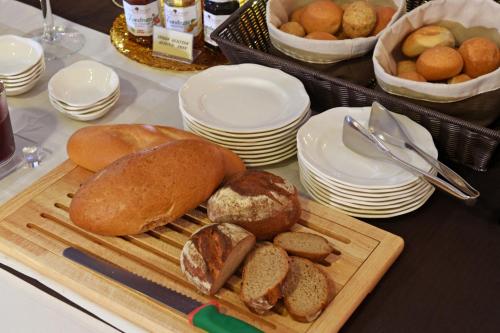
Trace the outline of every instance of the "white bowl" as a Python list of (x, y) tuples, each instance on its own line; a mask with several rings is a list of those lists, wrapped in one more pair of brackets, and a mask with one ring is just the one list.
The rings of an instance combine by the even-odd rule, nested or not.
[(39, 62), (43, 56), (43, 50), (40, 44), (30, 39), (11, 35), (2, 35), (0, 38), (0, 76), (7, 77), (18, 75), (28, 70)]
[(15, 75), (6, 76), (0, 75), (0, 80), (4, 81), (21, 81), (34, 76), (34, 74), (38, 72), (42, 69), (45, 70), (45, 65), (44, 58), (41, 58), (40, 61), (33, 66), (27, 70), (19, 74)]
[(48, 84), (49, 94), (54, 98), (66, 104), (77, 107), (81, 107), (90, 106), (97, 103), (113, 94), (119, 88), (119, 78), (115, 71), (111, 68), (94, 61), (84, 60), (76, 63), (57, 72), (50, 80)]
[[(290, 57), (303, 61), (313, 63), (327, 64), (361, 56), (367, 53), (373, 49), (381, 32), (376, 36), (332, 41), (308, 39), (289, 34), (279, 30), (279, 26), (284, 23), (288, 22), (288, 18), (293, 10), (297, 8), (312, 2), (312, 0), (269, 0), (266, 6), (266, 22), (269, 32), (270, 39), (273, 46)], [(400, 0), (393, 0), (397, 7), (396, 11), (388, 25), (383, 31), (400, 17), (406, 10), (406, 1)]]
[(7, 96), (15, 96), (20, 95), (27, 92), (33, 88), (41, 77), (41, 75), (40, 75), (25, 85), (17, 87), (9, 87), (7, 86), (5, 87)]

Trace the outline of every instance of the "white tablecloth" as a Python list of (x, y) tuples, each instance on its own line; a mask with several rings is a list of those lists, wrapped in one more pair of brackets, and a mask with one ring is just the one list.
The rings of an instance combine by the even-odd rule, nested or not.
[[(71, 25), (84, 34), (87, 41), (85, 47), (77, 54), (66, 59), (48, 62), (46, 72), (34, 89), (27, 93), (16, 97), (9, 97), (8, 100), (14, 132), (39, 143), (51, 153), (38, 169), (20, 169), (0, 181), (0, 205), (19, 192), (66, 159), (65, 145), (68, 138), (75, 130), (89, 124), (69, 119), (58, 113), (48, 102), (47, 83), (51, 76), (60, 69), (78, 60), (91, 58), (113, 67), (120, 77), (121, 95), (118, 103), (112, 111), (94, 123), (141, 123), (162, 124), (182, 128), (181, 116), (178, 107), (177, 91), (191, 74), (170, 72), (153, 69), (132, 61), (117, 52), (109, 41), (109, 36), (56, 17), (56, 24)], [(105, 332), (114, 330), (89, 316), (43, 293), (5, 273), (0, 270), (0, 298), (1, 328), (2, 332)], [(22, 35), (42, 26), (41, 11), (13, 0), (0, 0), (0, 34), (15, 34)], [(141, 330), (127, 321), (84, 299), (72, 291), (52, 281), (14, 260), (0, 253), (0, 262), (26, 274), (40, 281), (120, 329), (129, 332)], [(298, 167), (295, 161), (289, 161), (265, 169), (287, 178), (302, 190), (298, 180)]]

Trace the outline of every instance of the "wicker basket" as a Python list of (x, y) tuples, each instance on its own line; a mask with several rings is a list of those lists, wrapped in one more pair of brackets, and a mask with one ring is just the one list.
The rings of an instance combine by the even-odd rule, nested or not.
[[(377, 100), (391, 110), (406, 115), (429, 130), (441, 154), (445, 155), (450, 159), (479, 171), (486, 171), (488, 164), (500, 141), (500, 131), (489, 128), (436, 111), (435, 103), (422, 105), (417, 101), (394, 96), (386, 93), (377, 86), (374, 78), (373, 67), (370, 56), (344, 61), (332, 66), (306, 64), (283, 55), (271, 45), (265, 20), (266, 0), (250, 0), (229, 18), (211, 35), (228, 59), (233, 63), (256, 63), (280, 69), (300, 79), (304, 84), (311, 99), (313, 109), (320, 112), (333, 107), (342, 106), (366, 106)], [(500, 111), (500, 89), (490, 93), (479, 95), (479, 99), (473, 99), (466, 104), (459, 102), (441, 105), (441, 107), (456, 108), (471, 108), (471, 102), (477, 108), (491, 108), (492, 112)], [(426, 1), (407, 1), (407, 8), (410, 10)]]

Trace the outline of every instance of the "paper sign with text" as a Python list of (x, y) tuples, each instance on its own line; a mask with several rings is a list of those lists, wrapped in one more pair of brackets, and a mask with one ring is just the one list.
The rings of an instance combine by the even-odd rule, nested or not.
[(171, 30), (158, 26), (154, 26), (153, 33), (153, 52), (155, 55), (178, 59), (183, 61), (192, 62), (193, 60), (193, 34)]

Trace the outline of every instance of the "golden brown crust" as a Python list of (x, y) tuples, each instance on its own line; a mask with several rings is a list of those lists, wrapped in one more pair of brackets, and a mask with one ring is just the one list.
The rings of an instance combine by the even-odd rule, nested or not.
[(351, 38), (365, 37), (369, 35), (374, 28), (376, 23), (377, 17), (376, 13), (372, 6), (365, 1), (355, 1), (347, 6), (344, 12), (342, 20), (342, 27), (345, 34)]
[[(189, 132), (171, 127), (135, 124), (120, 124), (116, 125), (100, 125), (85, 127), (75, 132), (68, 141), (67, 146), (67, 152), (70, 159), (77, 164), (87, 169), (95, 172), (102, 169), (123, 156), (145, 149), (171, 142), (188, 139), (206, 141), (206, 140), (196, 135)], [(226, 170), (225, 172), (226, 178), (245, 169), (244, 163), (238, 156), (229, 150), (223, 147), (217, 146), (222, 152), (225, 158), (224, 162)]]
[(326, 32), (331, 34), (335, 34), (341, 25), (343, 10), (336, 4), (329, 0), (318, 0), (307, 5), (305, 11), (302, 13), (300, 23), (308, 34), (312, 32), (321, 31)]
[(281, 25), (279, 29), (284, 32), (300, 37), (304, 37), (305, 35), (305, 31), (303, 27), (298, 22), (290, 21), (292, 22), (283, 23), (285, 24)]
[(90, 178), (76, 193), (71, 203), (69, 211), (71, 220), (77, 225), (92, 232), (104, 235), (125, 235), (136, 234), (173, 221), (206, 200), (220, 184), (224, 176), (224, 163), (222, 154), (216, 146), (199, 140), (179, 140), (147, 150), (127, 155), (116, 161)]
[[(273, 244), (277, 246), (281, 247), (290, 255), (306, 258), (310, 260), (318, 262), (322, 262), (334, 249), (333, 248), (324, 237), (314, 234), (307, 233), (301, 232), (286, 232), (278, 234), (273, 240)], [(304, 239), (303, 236), (308, 237), (310, 242), (322, 242), (325, 246), (324, 251), (302, 251), (297, 249), (297, 246), (289, 246), (288, 244), (294, 241), (293, 237), (287, 240), (288, 235)], [(297, 239), (295, 237), (295, 242)]]
[(428, 25), (420, 28), (411, 33), (403, 42), (402, 49), (403, 54), (409, 57), (415, 57), (421, 54), (427, 49), (438, 46), (443, 46), (454, 47), (455, 43), (455, 39), (451, 31), (444, 27), (433, 25)]
[(455, 49), (445, 46), (438, 46), (425, 50), (419, 57), (416, 62), (417, 72), (423, 76), (427, 81), (433, 81), (446, 80), (460, 73), (463, 67), (463, 60), (460, 54)]
[(469, 39), (463, 42), (458, 51), (464, 59), (464, 73), (473, 78), (489, 73), (497, 69), (500, 65), (500, 52), (496, 44), (487, 38), (478, 37)]

